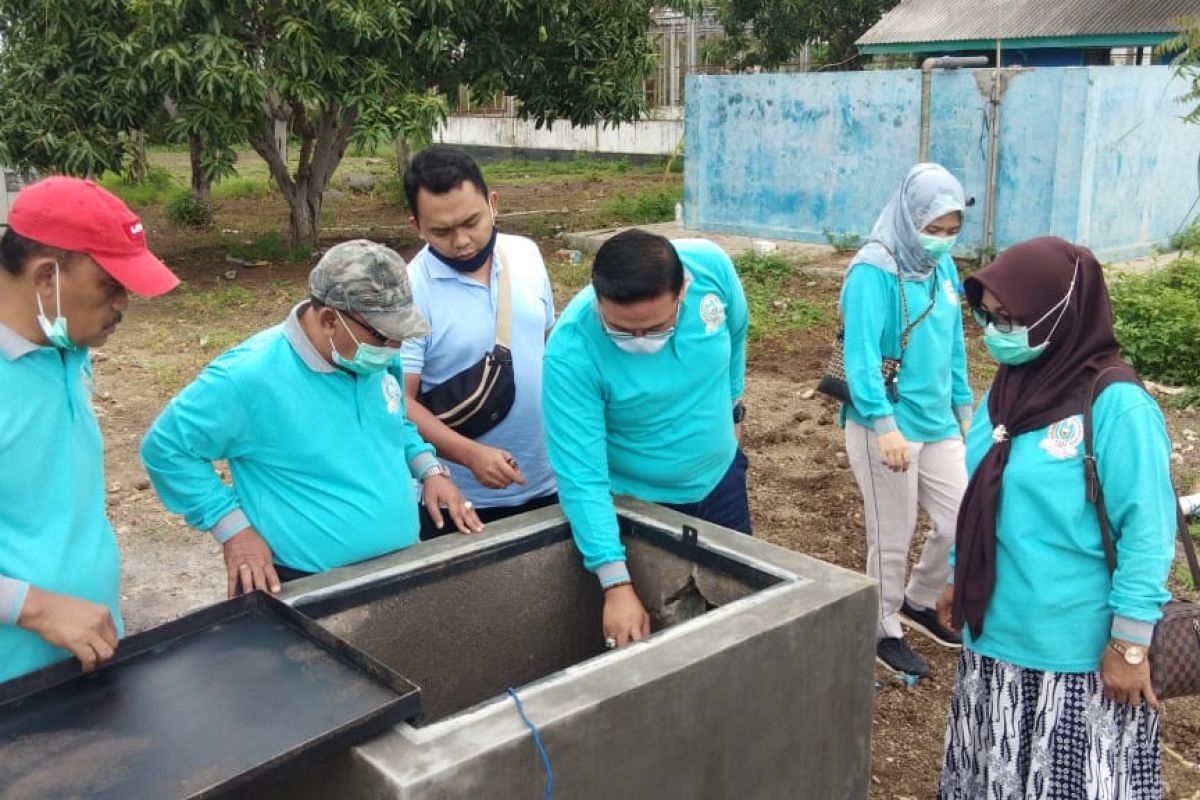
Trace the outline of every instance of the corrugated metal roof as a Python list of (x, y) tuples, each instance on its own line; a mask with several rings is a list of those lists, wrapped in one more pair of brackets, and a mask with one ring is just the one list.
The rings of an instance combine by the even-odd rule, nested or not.
[(1178, 31), (1178, 27), (1173, 21), (1179, 17), (1200, 18), (1200, 0), (904, 0), (885, 15), (881, 20), (856, 41), (859, 46), (916, 42), (946, 42), (987, 39), (1018, 39), (1162, 33)]

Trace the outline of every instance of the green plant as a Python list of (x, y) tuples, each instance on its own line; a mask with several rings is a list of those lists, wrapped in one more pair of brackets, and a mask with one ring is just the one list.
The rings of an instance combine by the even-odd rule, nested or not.
[(1145, 274), (1121, 274), (1111, 279), (1110, 290), (1114, 314), (1114, 327), (1123, 352), (1132, 362), (1143, 377), (1167, 384), (1195, 386), (1200, 385), (1200, 363), (1188, 345), (1200, 340), (1200, 306), (1196, 299), (1200, 292), (1200, 260), (1184, 257), (1157, 271)]
[(272, 231), (259, 236), (249, 242), (241, 242), (230, 245), (228, 252), (229, 256), (237, 260), (251, 263), (262, 261), (287, 261), (296, 262), (308, 260), (316, 253), (310, 245), (303, 243), (294, 247), (289, 245), (285, 237), (278, 232)]
[(837, 254), (850, 254), (855, 252), (863, 246), (863, 239), (858, 233), (839, 233), (825, 228), (822, 232), (824, 237)]
[(1170, 249), (1179, 251), (1183, 253), (1200, 254), (1200, 223), (1194, 223), (1170, 238)]
[(760, 254), (748, 251), (734, 257), (735, 266), (742, 281), (749, 313), (748, 340), (757, 342), (772, 337), (790, 334), (829, 324), (830, 318), (826, 310), (807, 300), (792, 296), (787, 289), (788, 282), (796, 276), (800, 265), (797, 261), (782, 254)]
[(682, 200), (682, 189), (644, 190), (632, 196), (619, 192), (603, 206), (602, 213), (613, 223), (633, 225), (668, 221), (675, 218), (675, 205)]
[(183, 193), (166, 205), (165, 214), (169, 222), (180, 227), (191, 227), (202, 228), (211, 225), (213, 217), (213, 209), (211, 204), (197, 199), (191, 193)]
[(186, 191), (169, 170), (160, 166), (150, 166), (142, 182), (129, 183), (116, 173), (107, 172), (99, 180), (100, 185), (119, 197), (127, 204), (134, 207), (143, 207), (170, 203)]

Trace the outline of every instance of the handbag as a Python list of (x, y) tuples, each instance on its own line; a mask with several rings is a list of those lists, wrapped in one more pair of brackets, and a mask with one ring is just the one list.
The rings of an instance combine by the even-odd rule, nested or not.
[(475, 439), (494, 428), (508, 415), (515, 400), (515, 378), (510, 347), (511, 337), (511, 268), (498, 243), (495, 252), (501, 256), (498, 274), (498, 305), (496, 321), (496, 335), (494, 347), (474, 364), (421, 394), (418, 400), (444, 424), (465, 437)]
[[(1155, 627), (1149, 652), (1152, 687), (1159, 700), (1185, 696), (1200, 695), (1200, 604), (1184, 599), (1173, 598), (1162, 608), (1162, 616)], [(1092, 406), (1095, 383), (1084, 413), (1085, 475), (1089, 500), (1095, 504), (1108, 568), (1111, 574), (1117, 568), (1116, 555), (1092, 447)], [(1177, 536), (1183, 545), (1194, 586), (1200, 587), (1200, 566), (1186, 519), (1177, 502)]]
[[(900, 337), (900, 356), (896, 358), (883, 356), (881, 362), (881, 373), (888, 400), (894, 404), (899, 402), (898, 379), (901, 363), (913, 329), (931, 313), (936, 302), (936, 279), (931, 277), (930, 301), (928, 306), (917, 319), (910, 322), (906, 298), (901, 279), (897, 272), (897, 280), (902, 319), (905, 325)], [(852, 405), (850, 390), (845, 374), (844, 359), (844, 324), (838, 328), (832, 350), (824, 372), (817, 386), (817, 390), (847, 405)]]

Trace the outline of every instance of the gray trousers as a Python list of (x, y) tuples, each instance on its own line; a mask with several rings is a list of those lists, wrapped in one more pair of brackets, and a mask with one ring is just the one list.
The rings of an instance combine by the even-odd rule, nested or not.
[[(879, 452), (878, 436), (872, 431), (847, 419), (845, 432), (848, 460), (863, 497), (867, 550), (867, 574), (880, 583), (879, 638), (903, 637), (898, 612), (906, 595), (910, 603), (932, 609), (949, 576), (949, 553), (955, 538), (958, 509), (967, 484), (964, 443), (958, 436), (934, 442), (909, 442), (911, 464), (906, 472), (894, 472), (882, 463)], [(932, 525), (919, 558), (905, 587), (907, 559), (916, 526), (918, 505), (928, 514)]]

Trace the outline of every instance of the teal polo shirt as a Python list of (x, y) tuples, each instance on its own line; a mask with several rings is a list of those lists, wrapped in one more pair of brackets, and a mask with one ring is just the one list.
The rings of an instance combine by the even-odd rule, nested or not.
[(39, 347), (0, 324), (0, 632), (0, 682), (69, 657), (70, 653), (15, 625), (30, 586), (107, 605), (120, 635), (124, 635), (119, 608), (120, 557), (115, 535), (106, 516), (102, 437), (91, 403), (93, 388), (89, 350)]

